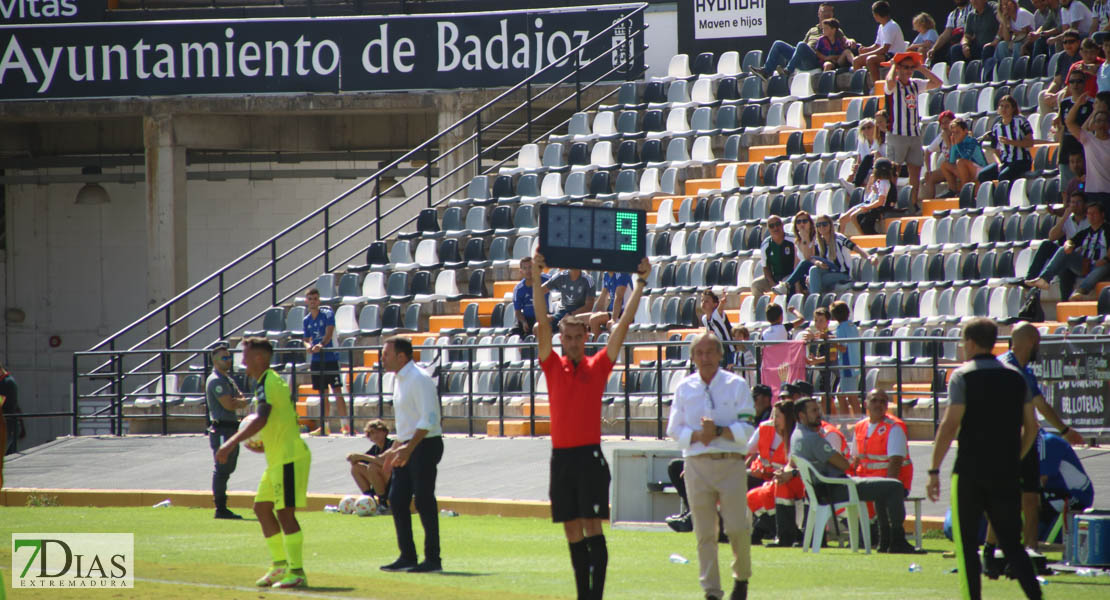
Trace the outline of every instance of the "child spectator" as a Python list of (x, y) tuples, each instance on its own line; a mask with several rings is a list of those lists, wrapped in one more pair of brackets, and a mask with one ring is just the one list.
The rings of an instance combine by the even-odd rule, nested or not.
[(1031, 167), (1032, 159), (1029, 149), (1034, 145), (1032, 128), (1028, 120), (1021, 116), (1016, 100), (1008, 94), (999, 98), (998, 111), (1000, 117), (987, 135), (999, 161), (982, 170), (979, 175), (979, 181), (1005, 180), (1012, 181), (1024, 177)]
[(853, 60), (853, 69), (867, 68), (873, 81), (878, 81), (880, 64), (890, 59), (895, 54), (905, 51), (906, 43), (900, 26), (893, 20), (890, 5), (886, 0), (878, 0), (872, 4), (872, 16), (879, 25), (877, 31), (874, 45), (859, 48), (859, 55)]
[(818, 59), (823, 65), (823, 71), (833, 71), (839, 68), (851, 66), (854, 56), (851, 52), (847, 38), (841, 33), (839, 20), (833, 18), (822, 20), (822, 35), (817, 41), (815, 51)]
[(892, 162), (888, 159), (883, 158), (876, 161), (872, 175), (867, 185), (863, 202), (859, 205), (852, 207), (839, 219), (839, 231), (844, 234), (848, 225), (852, 225), (866, 235), (873, 235), (878, 233), (877, 229), (885, 213), (897, 207), (896, 176)]
[(938, 34), (936, 30), (936, 24), (934, 20), (928, 13), (922, 12), (913, 18), (912, 25), (913, 29), (918, 33), (911, 44), (907, 47), (907, 51), (917, 52), (923, 55), (928, 54), (938, 39)]
[[(840, 414), (855, 416), (857, 412), (855, 409), (856, 403), (852, 402), (852, 398), (859, 393), (859, 382), (858, 371), (855, 367), (860, 364), (860, 346), (858, 342), (838, 344), (838, 362), (842, 367), (839, 374), (839, 379), (836, 390)], [(850, 319), (850, 308), (846, 302), (838, 300), (831, 305), (831, 316), (838, 322), (835, 331), (835, 339), (851, 339), (861, 337), (857, 325)]]
[(951, 133), (950, 126), (955, 117), (954, 112), (945, 110), (938, 117), (939, 130), (937, 135), (926, 147), (926, 162), (927, 171), (925, 175), (922, 190), (923, 198), (934, 198), (936, 184), (946, 181), (945, 175), (939, 164), (936, 169), (932, 169), (934, 155), (941, 157), (942, 162), (947, 160), (951, 143)]
[[(746, 371), (754, 369), (756, 363), (754, 355), (749, 346), (736, 346), (735, 355), (735, 367), (747, 378), (751, 374)], [(732, 340), (735, 342), (750, 342), (750, 332), (748, 328), (743, 326), (732, 329)], [(741, 350), (741, 348), (749, 348), (745, 349)]]
[(949, 190), (947, 197), (954, 197), (958, 196), (962, 187), (968, 183), (974, 183), (977, 191), (979, 173), (986, 164), (985, 156), (978, 140), (971, 136), (968, 122), (961, 118), (957, 118), (951, 123), (952, 143), (949, 153), (948, 161), (942, 164)]

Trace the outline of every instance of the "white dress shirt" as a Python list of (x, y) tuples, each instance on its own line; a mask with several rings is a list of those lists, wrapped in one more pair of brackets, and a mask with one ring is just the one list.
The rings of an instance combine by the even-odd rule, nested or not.
[(442, 432), (439, 404), (435, 381), (413, 361), (409, 361), (405, 366), (396, 373), (394, 381), (393, 402), (395, 416), (396, 438), (403, 443), (411, 440), (418, 428), (428, 431), (425, 437), (441, 436)]
[[(684, 378), (677, 388), (671, 408), (667, 432), (670, 437), (676, 439), (685, 457), (711, 452), (746, 453), (749, 439), (754, 431), (755, 410), (749, 386), (744, 378), (719, 368), (708, 386), (697, 372)], [(694, 432), (701, 429), (702, 417), (711, 417), (717, 426), (731, 430), (734, 440), (718, 436), (707, 445), (700, 442), (690, 443)]]

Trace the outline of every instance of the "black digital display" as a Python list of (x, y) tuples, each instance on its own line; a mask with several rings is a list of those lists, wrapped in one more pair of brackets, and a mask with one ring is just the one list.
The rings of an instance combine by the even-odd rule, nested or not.
[(540, 250), (548, 266), (622, 272), (635, 272), (642, 258), (646, 257), (646, 212), (642, 210), (579, 206), (568, 206), (544, 204), (540, 208)]

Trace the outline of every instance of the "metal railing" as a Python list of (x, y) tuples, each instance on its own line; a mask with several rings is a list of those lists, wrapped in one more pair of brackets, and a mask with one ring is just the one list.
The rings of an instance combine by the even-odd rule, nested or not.
[[(498, 433), (504, 435), (506, 418), (528, 418), (530, 434), (536, 435), (536, 403), (546, 399), (534, 343), (483, 343), (414, 346), (420, 363), (437, 375), (445, 423), (464, 421), (468, 435), (496, 420)], [(209, 420), (202, 382), (212, 371), (206, 349), (174, 349), (77, 352), (74, 356), (74, 389), (84, 380), (105, 377), (95, 369), (82, 371), (82, 365), (108, 362), (119, 375), (129, 363), (158, 364), (157, 368), (134, 370), (132, 375), (150, 377), (157, 385), (153, 391), (125, 391), (118, 385), (97, 393), (75, 394), (70, 414), (74, 435), (83, 423), (108, 422), (111, 435), (127, 434), (133, 421), (155, 421), (156, 426), (143, 432), (171, 434), (171, 420), (195, 421), (198, 432)], [(909, 422), (930, 422), (935, 430), (940, 418), (940, 406), (947, 395), (943, 385), (945, 371), (958, 365), (948, 344), (957, 344), (956, 338), (922, 337), (863, 337), (831, 341), (835, 344), (856, 346), (863, 360), (858, 364), (826, 363), (807, 367), (807, 379), (825, 380), (828, 384), (816, 386), (815, 395), (822, 399), (826, 414), (834, 414), (838, 395), (857, 405), (875, 380), (867, 373), (893, 369), (888, 387), (897, 415)], [(609, 422), (623, 421), (623, 436), (630, 439), (634, 430), (661, 439), (665, 436), (666, 413), (677, 378), (691, 371), (687, 342), (681, 341), (626, 342), (614, 371), (624, 385), (610, 386), (603, 395)], [(353, 432), (357, 420), (391, 417), (390, 375), (384, 372), (380, 361), (363, 368), (363, 352), (380, 352), (380, 345), (335, 348), (344, 360), (340, 372), (345, 391), (344, 417), (333, 409), (329, 418), (344, 420)], [(311, 373), (303, 351), (275, 347), (275, 365), (290, 378), (294, 403), (300, 400), (298, 381)], [(753, 384), (762, 382), (763, 349), (774, 342), (731, 342), (735, 352), (750, 351), (755, 355), (755, 365), (744, 369), (733, 368)], [(905, 369), (928, 370), (929, 391), (904, 392)], [(859, 370), (857, 390), (836, 391), (833, 383), (842, 368)], [(907, 417), (907, 411), (925, 394), (932, 405), (929, 416)], [(903, 347), (920, 341), (924, 355), (912, 356)], [(529, 408), (518, 415), (508, 415), (507, 408), (524, 404)], [(604, 343), (590, 343), (588, 351), (605, 351)], [(184, 378), (196, 378), (188, 391), (183, 391)], [(636, 358), (645, 347), (652, 359)], [(96, 407), (82, 413), (81, 405)], [(320, 417), (306, 412), (304, 418)], [(920, 371), (913, 380), (923, 380)]]
[[(405, 211), (420, 202), (429, 208), (439, 207), (467, 187), (467, 183), (451, 187), (451, 177), (492, 172), (519, 155), (519, 149), (509, 151), (509, 139), (524, 132), (528, 140), (539, 141), (567, 126), (568, 117), (545, 132), (533, 132), (533, 124), (572, 104), (575, 111), (590, 110), (617, 93), (617, 89), (595, 91), (592, 103), (583, 95), (611, 78), (636, 79), (644, 72), (645, 27), (637, 25), (648, 4), (628, 4), (626, 14), (516, 85), (501, 92), (491, 100), (296, 222), (92, 347), (85, 357), (104, 351), (107, 359), (87, 371), (94, 379), (80, 376), (75, 355), (73, 399), (75, 405), (84, 385), (95, 385), (87, 396), (98, 397), (107, 393), (143, 393), (156, 384), (152, 365), (161, 349), (172, 350), (176, 361), (169, 365), (171, 372), (198, 355), (180, 350), (227, 337), (260, 320), (266, 311), (251, 307), (268, 295), (267, 308), (289, 302), (310, 285), (307, 274), (330, 273), (365, 254), (372, 241), (387, 239), (413, 224), (418, 215), (405, 216)], [(518, 114), (525, 121), (494, 141), (484, 136)], [(421, 162), (407, 175), (391, 184), (383, 176), (404, 163)], [(119, 350), (155, 352), (149, 358), (124, 367)], [(618, 30), (624, 34), (623, 43), (603, 45)], [(392, 206), (383, 206), (397, 191), (405, 197)], [(422, 186), (411, 194), (404, 191), (406, 183)], [(462, 159), (452, 161), (457, 153), (466, 153)]]

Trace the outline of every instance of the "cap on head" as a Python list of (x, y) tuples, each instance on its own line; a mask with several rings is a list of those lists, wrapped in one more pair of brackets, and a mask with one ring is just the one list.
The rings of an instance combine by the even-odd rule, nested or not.
[(797, 391), (794, 393), (799, 393), (805, 396), (812, 396), (814, 392), (814, 388), (812, 384), (805, 380), (797, 380), (789, 384)]

